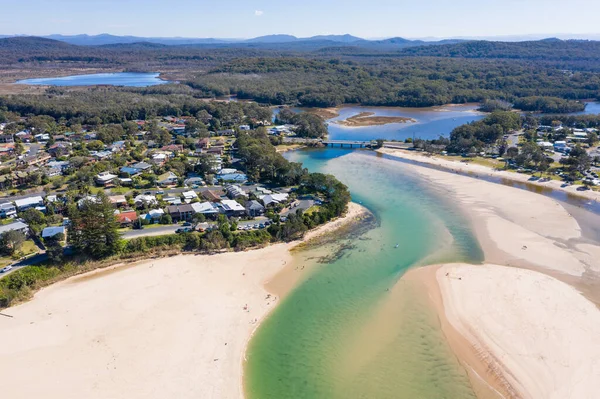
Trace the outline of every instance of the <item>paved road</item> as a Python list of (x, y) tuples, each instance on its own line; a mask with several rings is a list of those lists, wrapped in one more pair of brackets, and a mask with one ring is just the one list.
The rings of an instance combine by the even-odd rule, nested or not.
[(508, 148), (513, 147), (517, 147), (519, 140), (519, 135), (522, 133), (517, 133), (510, 134), (506, 139), (508, 147)]
[(13, 268), (10, 271), (0, 274), (0, 279), (8, 275), (21, 268), (31, 265), (37, 264), (46, 261), (47, 257), (46, 253), (40, 253), (38, 254), (12, 264)]

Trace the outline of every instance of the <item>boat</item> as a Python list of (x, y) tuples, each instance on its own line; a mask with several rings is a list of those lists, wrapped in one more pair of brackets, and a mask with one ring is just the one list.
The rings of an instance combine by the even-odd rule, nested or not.
[(397, 244), (396, 243), (395, 248), (398, 248), (399, 246), (399, 244)]

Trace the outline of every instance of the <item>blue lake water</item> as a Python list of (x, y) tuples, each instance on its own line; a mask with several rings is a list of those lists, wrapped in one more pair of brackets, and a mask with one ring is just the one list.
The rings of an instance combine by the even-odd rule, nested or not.
[(81, 86), (104, 85), (119, 86), (142, 87), (170, 83), (159, 78), (159, 73), (142, 73), (123, 72), (119, 73), (107, 73), (80, 75), (50, 78), (36, 78), (20, 80), (16, 82), (17, 84), (38, 85), (65, 86)]
[[(463, 124), (483, 119), (486, 115), (477, 111), (478, 104), (470, 104), (468, 105), (452, 105), (422, 108), (415, 108), (395, 107), (391, 108), (354, 106), (341, 108), (338, 117), (328, 120), (329, 126), (329, 138), (335, 140), (371, 140), (375, 139), (396, 140), (404, 140), (408, 138), (435, 139), (441, 136), (447, 137), (453, 129)], [(413, 119), (417, 122), (394, 123), (376, 126), (354, 127), (348, 127), (337, 124), (336, 121), (344, 120), (362, 112), (372, 112), (376, 116), (399, 116)]]

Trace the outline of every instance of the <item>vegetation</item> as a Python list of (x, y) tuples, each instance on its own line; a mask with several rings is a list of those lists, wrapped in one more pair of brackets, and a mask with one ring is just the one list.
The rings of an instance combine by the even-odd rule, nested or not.
[(494, 146), (508, 131), (519, 129), (522, 124), (520, 115), (516, 113), (507, 111), (495, 111), (482, 120), (460, 126), (456, 128), (451, 132), (450, 139), (450, 143), (448, 146), (448, 151), (458, 153), (478, 153), (487, 147)]
[(533, 96), (531, 97), (526, 97), (515, 100), (514, 107), (523, 111), (534, 111), (546, 113), (567, 113), (580, 112), (585, 109), (585, 104), (578, 101), (567, 100), (555, 97), (545, 97)]

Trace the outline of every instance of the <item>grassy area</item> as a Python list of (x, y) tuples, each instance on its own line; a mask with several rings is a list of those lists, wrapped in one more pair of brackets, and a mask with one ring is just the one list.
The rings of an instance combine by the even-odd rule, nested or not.
[(304, 210), (304, 214), (308, 215), (312, 215), (314, 212), (318, 212), (319, 211), (319, 207), (317, 205), (313, 205), (305, 211)]
[(470, 163), (476, 164), (496, 169), (503, 169), (505, 166), (505, 162), (500, 160), (491, 158), (473, 157), (474, 158), (469, 157), (455, 156), (444, 155), (440, 155), (440, 157), (457, 162)]
[(38, 253), (39, 249), (35, 243), (31, 240), (26, 240), (23, 244), (21, 248), (14, 258), (10, 256), (4, 256), (0, 257), (0, 269), (14, 262), (20, 258), (26, 256)]

